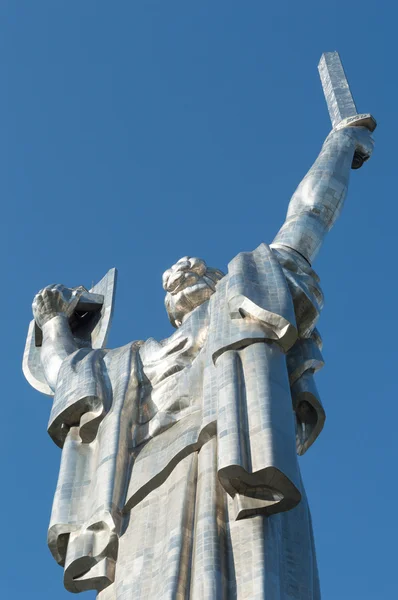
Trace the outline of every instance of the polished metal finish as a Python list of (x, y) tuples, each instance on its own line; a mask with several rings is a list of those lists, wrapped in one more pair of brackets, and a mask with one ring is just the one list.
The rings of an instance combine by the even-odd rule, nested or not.
[[(355, 151), (370, 157), (373, 146), (368, 128), (346, 126), (335, 129), (328, 136), (317, 159), (291, 199), (285, 223), (270, 246), (264, 243), (251, 252), (241, 252), (229, 263), (227, 273), (208, 267), (202, 259), (185, 256), (164, 273), (165, 305), (175, 333), (165, 340), (137, 341), (112, 351), (104, 348), (113, 304), (114, 271), (91, 291), (105, 297), (98, 317), (79, 323), (76, 313), (85, 289), (55, 285), (42, 289), (33, 301), (34, 320), (29, 331), (23, 372), (34, 387), (54, 396), (48, 430), (55, 443), (63, 449), (48, 536), (50, 551), (64, 570), (64, 586), (73, 593), (95, 588), (99, 600), (136, 600), (189, 598), (193, 600), (320, 600), (320, 593), (311, 520), (297, 458), (309, 449), (322, 431), (325, 415), (313, 376), (323, 365), (320, 333), (315, 329), (324, 300), (318, 278), (310, 263), (342, 210)], [(34, 345), (34, 323), (42, 331), (42, 346)]]
[[(117, 270), (114, 268), (109, 270), (103, 278), (91, 288), (89, 293), (81, 286), (74, 289), (77, 304), (69, 318), (69, 323), (73, 333), (80, 341), (81, 346), (85, 344), (93, 348), (101, 348), (105, 346), (110, 328), (112, 318), (117, 276)], [(54, 392), (48, 384), (42, 364), (43, 355), (40, 350), (42, 343), (42, 330), (34, 319), (30, 322), (23, 359), (23, 372), (29, 383), (37, 390), (46, 395), (53, 396)], [(89, 304), (95, 303), (99, 310), (90, 310)], [(85, 310), (89, 313), (85, 316)]]
[(345, 119), (356, 115), (357, 111), (343, 67), (338, 52), (327, 52), (322, 55), (318, 67), (325, 96), (333, 128), (336, 128), (339, 123)]
[[(73, 291), (78, 299), (76, 306), (70, 320), (71, 329), (76, 336), (79, 329), (81, 330), (84, 323), (86, 323), (96, 317), (97, 312), (99, 317), (104, 303), (104, 296), (101, 294), (96, 294), (89, 292), (82, 286)], [(35, 324), (35, 346), (39, 348), (42, 344), (42, 331), (36, 322)]]
[[(339, 54), (336, 52), (328, 52), (323, 54), (319, 63), (318, 68), (324, 93), (332, 123), (333, 129), (341, 129), (349, 126), (362, 127), (366, 127), (369, 131), (373, 132), (377, 125), (375, 119), (369, 114), (358, 114), (343, 67)], [(370, 155), (363, 155), (359, 150), (355, 152), (351, 168), (356, 169), (360, 168)]]

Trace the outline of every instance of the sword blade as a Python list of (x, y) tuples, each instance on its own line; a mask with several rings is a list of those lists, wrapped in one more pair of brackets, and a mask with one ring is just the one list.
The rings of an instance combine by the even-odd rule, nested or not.
[(324, 93), (333, 127), (334, 128), (344, 119), (357, 115), (357, 111), (338, 52), (327, 52), (322, 54), (318, 67)]

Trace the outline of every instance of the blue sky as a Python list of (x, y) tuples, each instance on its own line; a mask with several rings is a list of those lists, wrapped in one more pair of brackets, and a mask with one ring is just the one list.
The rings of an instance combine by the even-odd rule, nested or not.
[(0, 109), (1, 121), (0, 154), (2, 213), (0, 241), (2, 261), (2, 434), (0, 440), (2, 468), (2, 592), (7, 599), (56, 600), (71, 597), (62, 586), (62, 569), (54, 562), (46, 546), (46, 533), (61, 454), (45, 432), (51, 402), (28, 386), (21, 373), (21, 361), (34, 293), (51, 282), (89, 286), (114, 265), (119, 271), (116, 311), (109, 343), (113, 347), (148, 337), (164, 338), (172, 332), (163, 305), (162, 272), (183, 255), (202, 256), (210, 265), (223, 269), (239, 251), (253, 249), (262, 241), (270, 242), (282, 222), (290, 196), (314, 159), (331, 126), (316, 69), (322, 51), (340, 50), (359, 111), (372, 111), (379, 123), (374, 157), (362, 170), (352, 173), (350, 193), (343, 214), (315, 263), (327, 301), (319, 327), (324, 339), (325, 370), (318, 375), (318, 385), (328, 415), (324, 432), (301, 463), (312, 512), (324, 600), (387, 599), (396, 596), (396, 556), (397, 514), (396, 449), (398, 413), (395, 375), (397, 371), (396, 192), (397, 10), (392, 2), (321, 2), (209, 0), (194, 2), (171, 0), (124, 1), (0, 1)]

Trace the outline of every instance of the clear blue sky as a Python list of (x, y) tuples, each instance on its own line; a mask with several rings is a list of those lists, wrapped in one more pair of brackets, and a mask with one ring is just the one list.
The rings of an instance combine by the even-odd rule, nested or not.
[(312, 512), (324, 600), (388, 599), (396, 597), (397, 475), (397, 368), (396, 187), (397, 10), (392, 2), (352, 2), (199, 0), (116, 1), (4, 0), (0, 4), (0, 145), (2, 293), (2, 433), (1, 437), (2, 597), (12, 600), (60, 600), (70, 597), (62, 586), (62, 569), (54, 562), (46, 546), (46, 533), (61, 454), (45, 432), (51, 401), (29, 387), (21, 374), (21, 361), (34, 293), (51, 282), (88, 286), (115, 265), (119, 270), (117, 303), (110, 341), (112, 347), (148, 337), (164, 338), (172, 332), (163, 305), (161, 273), (183, 254), (203, 257), (210, 265), (223, 269), (238, 251), (254, 249), (261, 241), (270, 242), (282, 222), (290, 196), (316, 156), (330, 125), (316, 68), (322, 51), (340, 50), (360, 112), (371, 111), (379, 121), (374, 158), (362, 170), (352, 173), (350, 193), (343, 214), (315, 264), (327, 299), (321, 322), (326, 366), (317, 381), (328, 416), (323, 434), (301, 463)]

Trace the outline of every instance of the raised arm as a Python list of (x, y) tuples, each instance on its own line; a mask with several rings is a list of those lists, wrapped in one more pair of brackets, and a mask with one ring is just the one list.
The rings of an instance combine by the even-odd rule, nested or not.
[(364, 127), (346, 127), (342, 129), (332, 131), (326, 139), (317, 159), (295, 192), (289, 204), (286, 220), (274, 240), (272, 245), (282, 245), (296, 250), (311, 264), (318, 251), (327, 232), (332, 228), (342, 209), (347, 191), (351, 167), (355, 151), (359, 153), (366, 158), (370, 157), (373, 147), (373, 142), (370, 132)]
[(64, 359), (78, 349), (78, 347), (73, 337), (69, 324), (69, 318), (76, 306), (80, 295), (80, 291), (67, 288), (62, 285), (52, 285), (43, 289), (35, 296), (32, 307), (36, 322), (42, 330), (43, 334), (43, 340), (41, 350), (41, 361), (47, 382), (51, 389), (54, 390), (56, 385), (58, 374), (62, 363)]

